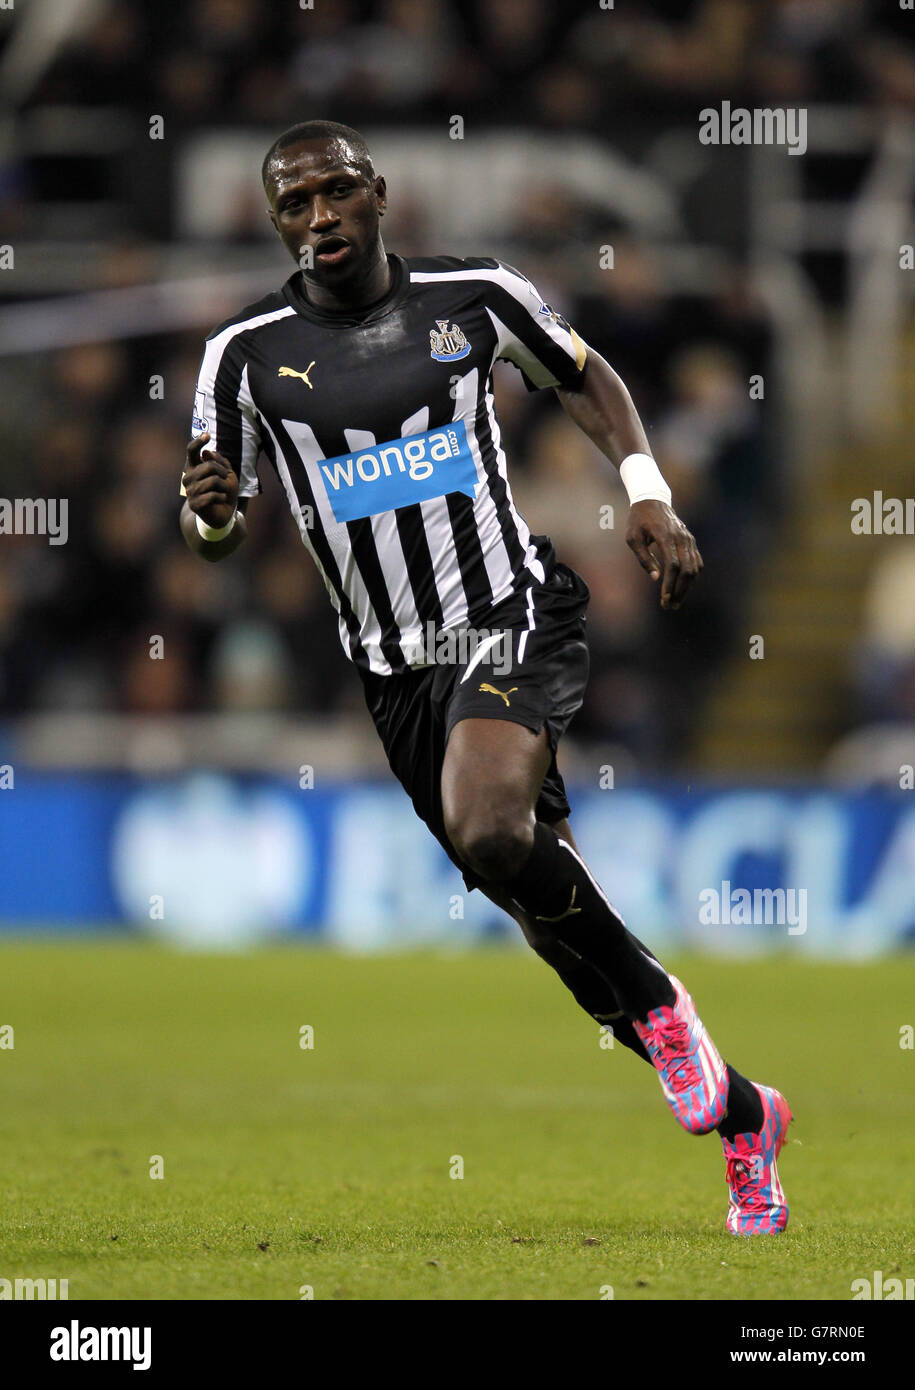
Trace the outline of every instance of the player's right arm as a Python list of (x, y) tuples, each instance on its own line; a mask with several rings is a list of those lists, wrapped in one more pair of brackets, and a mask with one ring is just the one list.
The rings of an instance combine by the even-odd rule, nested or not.
[(195, 390), (191, 436), (180, 491), (186, 499), (180, 515), (180, 529), (191, 551), (209, 561), (218, 561), (233, 553), (246, 537), (245, 511), (248, 499), (261, 491), (257, 468), (261, 445), (260, 419), (247, 383), (247, 364), (242, 330), (250, 317), (244, 311), (240, 317), (213, 331), (206, 341)]
[[(214, 450), (205, 448), (210, 438), (209, 432), (205, 431), (190, 441), (187, 448), (187, 463), (182, 478), (182, 488), (186, 496), (180, 516), (180, 529), (189, 548), (207, 561), (218, 561), (233, 553), (246, 538), (247, 531), (244, 513), (249, 498), (238, 498), (239, 480), (228, 460)], [(214, 540), (206, 538), (201, 526), (216, 530), (231, 527), (222, 538)]]

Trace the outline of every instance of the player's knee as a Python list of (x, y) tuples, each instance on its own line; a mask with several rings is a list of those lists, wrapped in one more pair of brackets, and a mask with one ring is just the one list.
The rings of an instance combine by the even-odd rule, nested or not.
[(450, 839), (461, 858), (483, 879), (494, 882), (505, 882), (517, 876), (530, 854), (533, 844), (533, 825), (526, 824), (523, 818), (494, 814), (490, 812), (460, 819), (448, 828)]

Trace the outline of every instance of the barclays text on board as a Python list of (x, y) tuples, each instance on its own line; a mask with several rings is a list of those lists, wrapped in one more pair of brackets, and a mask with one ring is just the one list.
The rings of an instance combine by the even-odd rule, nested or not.
[[(356, 950), (423, 942), (460, 943), (517, 931), (480, 893), (467, 893), (460, 877), (395, 785), (342, 782), (302, 790), (292, 781), (200, 775), (160, 781), (110, 776), (31, 776), (22, 768), (13, 790), (0, 794), (0, 929), (112, 927), (138, 929), (162, 938), (223, 946), (286, 933), (315, 936)], [(784, 791), (760, 788), (679, 792), (649, 788), (600, 791), (578, 788), (573, 795), (575, 834), (600, 882), (628, 921), (663, 946), (685, 946), (726, 954), (780, 950), (851, 958), (867, 957), (915, 943), (915, 800), (909, 792), (842, 794), (817, 789)], [(205, 883), (198, 872), (201, 861), (209, 865)]]

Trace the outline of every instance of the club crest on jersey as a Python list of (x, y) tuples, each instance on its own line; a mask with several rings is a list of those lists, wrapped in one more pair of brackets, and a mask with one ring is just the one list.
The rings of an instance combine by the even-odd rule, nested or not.
[(449, 327), (448, 320), (436, 320), (437, 329), (430, 330), (430, 354), (435, 361), (452, 362), (463, 358), (470, 353), (471, 347), (461, 329), (456, 324)]

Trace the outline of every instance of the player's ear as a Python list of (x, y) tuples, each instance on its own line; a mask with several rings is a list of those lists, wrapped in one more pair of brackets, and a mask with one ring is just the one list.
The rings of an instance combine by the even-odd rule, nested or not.
[(386, 182), (383, 176), (379, 176), (375, 179), (373, 187), (376, 199), (376, 205), (381, 216), (386, 210)]

